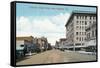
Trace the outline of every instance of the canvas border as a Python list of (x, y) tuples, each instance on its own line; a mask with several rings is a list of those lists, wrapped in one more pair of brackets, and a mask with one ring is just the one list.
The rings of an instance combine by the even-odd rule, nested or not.
[[(48, 3), (38, 2), (34, 2), (20, 1), (13, 1), (10, 3), (11, 7), (11, 18), (10, 16), (11, 20), (11, 24), (10, 22), (11, 26), (11, 30), (10, 28), (11, 32), (10, 31), (11, 35), (10, 33), (11, 40), (10, 38), (11, 48), (10, 46), (11, 49), (10, 54), (11, 52), (10, 57), (11, 57), (10, 60), (11, 61), (10, 65), (15, 67), (26, 66), (35, 66), (46, 65), (50, 65), (63, 64), (77, 63), (84, 63), (93, 62), (97, 62), (98, 60), (98, 6), (88, 5), (82, 5), (68, 4), (64, 4), (52, 3)], [(39, 4), (52, 5), (56, 5), (69, 6), (76, 6), (89, 7), (95, 7), (96, 8), (96, 12), (97, 14), (96, 15), (97, 19), (96, 17), (97, 22), (96, 27), (97, 25), (96, 30), (97, 28), (96, 35), (97, 33), (96, 38), (97, 36), (96, 41), (97, 46), (96, 47), (97, 49), (96, 54), (97, 52), (96, 56), (96, 60), (94, 61), (86, 61), (74, 62), (70, 62), (56, 63), (52, 63), (42, 64), (38, 64), (24, 65), (16, 65), (16, 54), (15, 56), (16, 52), (16, 3), (22, 3), (35, 4)]]

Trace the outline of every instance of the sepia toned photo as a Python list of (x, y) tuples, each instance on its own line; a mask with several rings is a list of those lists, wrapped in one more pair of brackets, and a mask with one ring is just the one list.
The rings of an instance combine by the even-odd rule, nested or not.
[(51, 4), (33, 3), (22, 3), (18, 2), (17, 4), (16, 2), (16, 47), (15, 53), (16, 59), (15, 59), (17, 67), (18, 66), (23, 65), (27, 65), (44, 64), (52, 64), (65, 63), (82, 62), (86, 62), (97, 61), (97, 8), (96, 6), (92, 6), (74, 5), (65, 5)]

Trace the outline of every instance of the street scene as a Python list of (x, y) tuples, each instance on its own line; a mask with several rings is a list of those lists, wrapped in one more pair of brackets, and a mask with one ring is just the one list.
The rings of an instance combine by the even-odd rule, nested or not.
[[(75, 62), (88, 61), (92, 61), (96, 60), (96, 56), (94, 55), (83, 54), (76, 52), (69, 51), (63, 52), (62, 51), (53, 49), (54, 50), (51, 50), (38, 54), (26, 57), (26, 59), (22, 61), (15, 63), (18, 65), (24, 65), (37, 64), (42, 64), (53, 63), (57, 63), (70, 62)], [(76, 55), (77, 55), (77, 56), (76, 57)]]
[[(17, 21), (16, 43), (16, 65), (23, 65), (42, 64), (56, 63), (73, 62), (77, 62), (92, 61), (96, 61), (97, 59), (97, 18), (96, 7), (89, 7), (71, 6), (63, 6), (51, 5), (53, 6), (47, 5), (49, 6), (38, 4), (30, 4), (32, 5), (26, 4), (19, 4), (18, 2), (17, 7), (17, 16), (16, 23)], [(31, 11), (26, 11), (29, 10)]]

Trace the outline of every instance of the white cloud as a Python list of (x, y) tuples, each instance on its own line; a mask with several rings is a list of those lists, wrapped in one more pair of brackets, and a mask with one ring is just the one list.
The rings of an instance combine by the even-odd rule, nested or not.
[(30, 24), (31, 26), (31, 24), (28, 18), (27, 17), (23, 17), (23, 16), (18, 19), (20, 20), (17, 20), (17, 30), (20, 31), (30, 31), (31, 27)]
[[(57, 27), (55, 24), (51, 23), (52, 22), (48, 19), (44, 19), (42, 20), (34, 20), (33, 23), (34, 28), (39, 30), (41, 32), (54, 32), (55, 31), (55, 27), (56, 29)], [(57, 31), (59, 31), (58, 28)]]
[(67, 13), (64, 14), (60, 13), (59, 15), (53, 16), (43, 17), (41, 20), (41, 16), (39, 20), (39, 18), (37, 19), (33, 18), (33, 20), (29, 20), (31, 19), (29, 17), (25, 17), (23, 16), (18, 18), (17, 21), (17, 36), (20, 36), (18, 35), (23, 36), (24, 34), (24, 36), (28, 35), (32, 35), (36, 37), (46, 36), (48, 39), (49, 43), (53, 44), (54, 45), (56, 40), (58, 40), (60, 38), (65, 37), (65, 32), (66, 34), (65, 29), (65, 25), (69, 17), (69, 14)]
[(61, 25), (65, 25), (70, 15), (69, 13), (64, 13), (66, 14), (61, 13), (60, 14), (53, 17), (50, 19), (56, 24)]

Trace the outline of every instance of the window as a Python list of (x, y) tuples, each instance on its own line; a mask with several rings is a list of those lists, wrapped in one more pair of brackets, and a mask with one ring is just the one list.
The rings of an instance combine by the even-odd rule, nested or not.
[(84, 26), (82, 26), (82, 30), (84, 30)]
[(82, 36), (82, 40), (83, 42), (83, 38)]
[(78, 20), (78, 15), (77, 18)]
[(76, 35), (78, 35), (78, 32), (76, 32)]
[(81, 43), (77, 43), (74, 45), (78, 46), (82, 44)]
[(84, 21), (82, 21), (82, 25), (84, 25)]
[(80, 16), (80, 19), (82, 19), (82, 16)]
[(79, 22), (79, 21), (77, 21), (76, 23), (78, 26)]
[(84, 16), (82, 16), (82, 19), (84, 19)]
[(84, 35), (84, 32), (82, 32), (82, 35)]
[(81, 38), (80, 36), (80, 40), (81, 42)]
[(81, 30), (81, 25), (80, 28)]
[(93, 18), (94, 19), (96, 19), (95, 15)]
[(87, 16), (85, 16), (85, 19), (87, 19)]
[(81, 22), (80, 20), (80, 24), (81, 26)]
[(90, 17), (90, 21), (92, 19), (91, 15)]
[(86, 32), (84, 32), (85, 34), (86, 36)]
[(79, 26), (76, 26), (76, 29), (79, 29)]
[(80, 34), (81, 36), (81, 31)]
[(87, 21), (85, 21), (85, 25), (87, 25)]
[(78, 41), (78, 37), (76, 37), (77, 42)]
[(94, 31), (92, 31), (92, 37), (94, 37)]
[(84, 43), (81, 44), (84, 45)]
[(88, 23), (91, 24), (91, 21)]
[(73, 38), (72, 41), (73, 43)]

